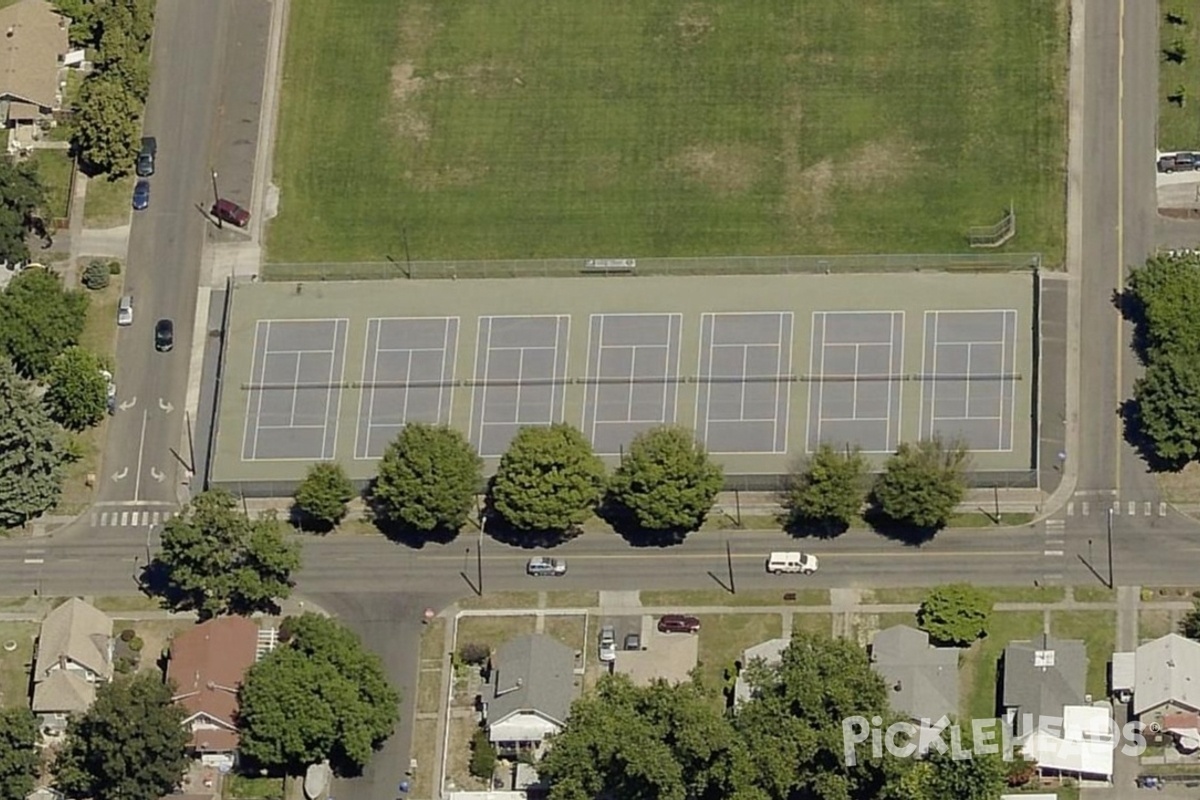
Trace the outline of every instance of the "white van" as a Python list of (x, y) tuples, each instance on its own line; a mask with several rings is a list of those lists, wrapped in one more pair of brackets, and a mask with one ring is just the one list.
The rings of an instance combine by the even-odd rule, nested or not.
[(118, 316), (117, 321), (119, 326), (128, 326), (132, 324), (133, 320), (133, 299), (132, 295), (125, 295), (120, 298), (118, 309)]
[(795, 551), (777, 551), (771, 553), (766, 564), (766, 571), (772, 574), (789, 573), (800, 573), (808, 576), (818, 570), (818, 560), (816, 556)]

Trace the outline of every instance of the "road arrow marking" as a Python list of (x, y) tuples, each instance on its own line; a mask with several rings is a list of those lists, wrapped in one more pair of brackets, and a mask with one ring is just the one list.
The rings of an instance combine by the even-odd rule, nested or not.
[(127, 401), (121, 402), (118, 406), (122, 411), (132, 409), (136, 404), (137, 400), (136, 396)]
[(151, 466), (150, 471), (151, 477), (157, 482), (161, 483), (165, 478), (165, 473), (160, 472), (155, 468)]
[(160, 409), (166, 411), (168, 414), (172, 412), (174, 408), (172, 404), (160, 397), (159, 401), (159, 405)]
[(122, 471), (113, 473), (112, 478), (114, 482), (118, 482), (124, 479), (127, 475), (130, 469), (126, 466)]

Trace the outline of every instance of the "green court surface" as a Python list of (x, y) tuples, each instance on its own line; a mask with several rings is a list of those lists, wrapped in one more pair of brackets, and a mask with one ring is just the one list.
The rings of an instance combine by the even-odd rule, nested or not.
[(1029, 273), (978, 275), (920, 273), (861, 275), (636, 277), (235, 284), (232, 295), (211, 481), (252, 493), (286, 492), (314, 461), (338, 460), (357, 481), (373, 477), (376, 459), (407, 421), (446, 422), (466, 432), (490, 470), (519, 426), (564, 421), (580, 427), (612, 464), (637, 432), (665, 422), (692, 427), (733, 478), (768, 485), (820, 442), (860, 445), (877, 464), (900, 443), (934, 435), (962, 439), (972, 448), (974, 470), (1021, 475), (1030, 469), (1034, 381), (1034, 277)]

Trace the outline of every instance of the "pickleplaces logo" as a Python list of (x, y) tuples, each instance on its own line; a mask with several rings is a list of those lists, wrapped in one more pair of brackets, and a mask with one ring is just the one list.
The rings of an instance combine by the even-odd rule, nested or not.
[(1159, 725), (1132, 721), (1122, 726), (1105, 711), (1103, 715), (1086, 713), (1079, 719), (1057, 717), (1021, 715), (1018, 721), (1021, 736), (1015, 736), (1009, 723), (996, 718), (970, 720), (969, 734), (964, 734), (964, 725), (953, 724), (945, 715), (935, 722), (924, 720), (919, 724), (907, 721), (895, 722), (884, 727), (884, 720), (879, 716), (870, 717), (855, 716), (844, 719), (842, 725), (845, 764), (852, 766), (857, 765), (860, 752), (868, 749), (872, 758), (879, 759), (886, 754), (898, 758), (921, 757), (935, 752), (945, 754), (956, 760), (966, 760), (978, 755), (1002, 755), (1006, 762), (1021, 757), (1030, 760), (1044, 760), (1058, 756), (1065, 759), (1084, 753), (1096, 753), (1119, 748), (1124, 755), (1141, 756), (1147, 746), (1144, 732), (1159, 733)]

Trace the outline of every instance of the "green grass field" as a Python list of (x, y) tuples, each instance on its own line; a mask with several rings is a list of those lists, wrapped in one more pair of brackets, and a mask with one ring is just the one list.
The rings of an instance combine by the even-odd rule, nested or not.
[(269, 228), (269, 260), (276, 262), (572, 257), (628, 257), (806, 253), (963, 251), (967, 227), (994, 223), (1011, 200), (1017, 209), (1019, 232), (1010, 249), (1045, 252), (1048, 264), (1061, 259), (1064, 229), (1066, 0), (1011, 0), (1001, 3), (949, 3), (942, 0), (837, 0), (675, 3), (664, 0), (512, 0), (500, 7), (482, 0), (442, 3), (398, 0), (294, 0), (291, 10), (274, 181), (281, 187), (281, 213)]
[[(1200, 114), (1196, 111), (1200, 102), (1200, 17), (1195, 12), (1195, 5), (1185, 0), (1159, 0), (1160, 18), (1159, 29), (1162, 52), (1175, 49), (1177, 43), (1182, 43), (1187, 56), (1181, 64), (1168, 61), (1160, 52), (1159, 84), (1158, 147), (1165, 151), (1200, 149)], [(1182, 104), (1169, 100), (1181, 88), (1185, 91)], [(1183, 22), (1168, 22), (1168, 14), (1177, 15)]]

